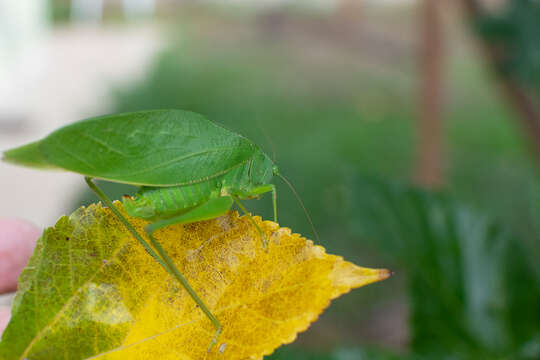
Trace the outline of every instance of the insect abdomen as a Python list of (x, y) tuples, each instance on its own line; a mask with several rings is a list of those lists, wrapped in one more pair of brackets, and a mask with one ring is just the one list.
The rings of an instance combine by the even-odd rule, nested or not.
[(164, 218), (173, 216), (185, 210), (200, 204), (208, 200), (213, 196), (218, 193), (217, 188), (212, 180), (187, 186), (155, 188), (142, 188), (140, 192), (136, 194), (134, 198), (124, 198), (124, 207), (130, 216), (147, 219)]

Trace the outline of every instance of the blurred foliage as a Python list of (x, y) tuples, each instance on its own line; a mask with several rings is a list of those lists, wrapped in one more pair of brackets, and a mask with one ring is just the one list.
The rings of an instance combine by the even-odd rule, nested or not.
[(477, 20), (477, 29), (484, 37), (497, 48), (500, 59), (500, 70), (515, 76), (522, 82), (536, 89), (540, 93), (540, 48), (539, 44), (540, 34), (540, 3), (536, 0), (512, 0), (505, 2), (505, 6), (494, 14), (488, 14)]
[[(84, 23), (84, 19), (73, 18), (72, 9), (72, 0), (47, 0), (49, 11), (49, 19), (52, 24), (62, 26), (72, 22), (82, 24)], [(116, 24), (124, 22), (126, 19), (122, 1), (111, 1), (104, 0), (102, 6), (102, 13), (100, 18), (100, 22), (110, 24)], [(90, 19), (91, 15), (89, 15)]]
[(332, 353), (318, 352), (311, 351), (303, 349), (298, 349), (291, 346), (283, 347), (275, 351), (275, 353), (270, 356), (266, 357), (266, 359), (273, 360), (334, 360), (335, 358)]
[(316, 352), (290, 346), (278, 349), (275, 353), (265, 359), (272, 360), (389, 360), (408, 359), (412, 360), (416, 359), (420, 360), (420, 358), (402, 355), (397, 355), (390, 352), (378, 349), (346, 348), (337, 349), (337, 350), (329, 352)]
[(55, 24), (59, 24), (68, 22), (70, 18), (71, 5), (69, 0), (48, 0), (50, 12), (49, 15), (50, 21)]
[(534, 276), (520, 240), (499, 223), (486, 216), (456, 202), (446, 195), (429, 193), (406, 186), (390, 185), (377, 181), (360, 180), (355, 187), (357, 201), (354, 213), (357, 217), (351, 224), (353, 231), (378, 243), (407, 269), (409, 294), (411, 303), (412, 350), (421, 354), (435, 354), (439, 359), (444, 357), (462, 359), (491, 359), (504, 358), (537, 359), (540, 355), (540, 284)]

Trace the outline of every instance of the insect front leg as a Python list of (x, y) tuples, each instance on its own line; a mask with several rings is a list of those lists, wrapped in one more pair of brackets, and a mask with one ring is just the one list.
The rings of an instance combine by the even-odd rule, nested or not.
[(270, 184), (272, 193), (273, 208), (274, 214), (274, 222), (278, 223), (277, 214), (277, 194), (276, 187), (274, 184)]
[(209, 351), (217, 342), (218, 338), (222, 331), (222, 327), (220, 323), (184, 277), (175, 266), (172, 260), (157, 240), (153, 237), (153, 233), (159, 229), (170, 225), (188, 223), (212, 219), (217, 217), (227, 212), (232, 205), (233, 201), (230, 197), (222, 197), (210, 200), (196, 207), (189, 211), (175, 217), (158, 221), (152, 224), (147, 225), (145, 229), (152, 244), (157, 251), (161, 256), (167, 265), (172, 271), (174, 277), (181, 283), (208, 318), (213, 322), (216, 327), (216, 332), (209, 346)]

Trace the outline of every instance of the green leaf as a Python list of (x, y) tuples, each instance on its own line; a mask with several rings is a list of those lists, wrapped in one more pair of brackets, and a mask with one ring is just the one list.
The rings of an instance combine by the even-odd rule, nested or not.
[(503, 224), (452, 200), (443, 194), (428, 193), (411, 187), (364, 180), (357, 183), (355, 199), (354, 220), (351, 226), (357, 234), (370, 239), (381, 246), (403, 266), (408, 276), (408, 290), (411, 298), (412, 350), (422, 354), (436, 353), (451, 357), (477, 359), (540, 356), (540, 352), (533, 350), (540, 333), (540, 291), (523, 251), (521, 241), (508, 232)]

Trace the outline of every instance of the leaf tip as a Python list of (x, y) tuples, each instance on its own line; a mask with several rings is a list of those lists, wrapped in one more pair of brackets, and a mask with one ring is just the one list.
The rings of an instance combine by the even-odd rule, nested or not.
[(335, 287), (343, 289), (346, 293), (349, 289), (361, 287), (373, 283), (385, 280), (392, 276), (393, 272), (387, 269), (375, 269), (360, 267), (345, 261), (340, 261), (336, 266), (330, 275)]

